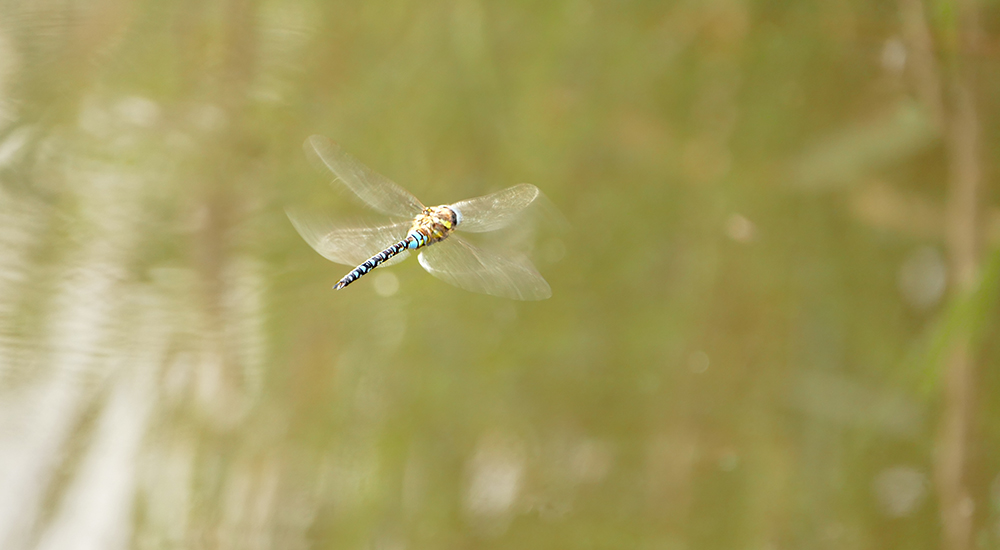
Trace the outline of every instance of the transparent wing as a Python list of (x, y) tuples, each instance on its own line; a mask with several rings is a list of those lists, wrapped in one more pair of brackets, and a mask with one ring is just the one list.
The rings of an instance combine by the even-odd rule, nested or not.
[(496, 230), (506, 226), (516, 219), (518, 213), (533, 202), (539, 195), (538, 188), (530, 184), (521, 184), (484, 196), (462, 201), (449, 206), (460, 213), (461, 219), (458, 229), (463, 231), (474, 232), (484, 232)]
[[(381, 225), (341, 227), (321, 218), (296, 211), (286, 210), (288, 217), (302, 238), (315, 250), (327, 259), (337, 263), (354, 267), (359, 265), (374, 255), (405, 238), (412, 222), (406, 221)], [(390, 265), (404, 259), (409, 253), (404, 251), (382, 265)]]
[(518, 300), (541, 300), (551, 297), (551, 288), (526, 257), (515, 255), (500, 254), (484, 250), (469, 243), (460, 237), (453, 234), (443, 241), (427, 247), (418, 256), (420, 264), (432, 275), (444, 281), (469, 291)]
[(331, 171), (336, 177), (335, 181), (339, 181), (372, 208), (388, 215), (411, 218), (417, 215), (424, 207), (414, 196), (387, 178), (375, 172), (347, 153), (337, 144), (323, 136), (313, 135), (305, 141), (304, 148), (311, 161)]

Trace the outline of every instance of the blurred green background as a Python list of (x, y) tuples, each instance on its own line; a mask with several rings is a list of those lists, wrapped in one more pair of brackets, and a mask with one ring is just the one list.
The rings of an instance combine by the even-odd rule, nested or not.
[[(478, 0), (369, 2), (285, 1), (1, 0), (0, 5), (0, 547), (7, 549), (312, 548), (400, 550), (443, 548), (579, 549), (1000, 548), (1000, 348), (997, 344), (1000, 214), (994, 204), (1000, 88), (1000, 4), (976, 0), (628, 1), (487, 2)], [(566, 221), (540, 228), (533, 245), (536, 264), (554, 290), (549, 301), (524, 303), (468, 293), (430, 277), (414, 260), (374, 272), (341, 292), (330, 287), (350, 269), (324, 261), (300, 239), (284, 214), (286, 206), (309, 206), (346, 219), (365, 214), (307, 163), (301, 142), (322, 133), (429, 204), (449, 203), (527, 181), (539, 186)]]

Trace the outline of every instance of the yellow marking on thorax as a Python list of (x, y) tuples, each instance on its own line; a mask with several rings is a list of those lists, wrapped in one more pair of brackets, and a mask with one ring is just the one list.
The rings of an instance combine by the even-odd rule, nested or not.
[(453, 219), (453, 212), (445, 206), (439, 206), (425, 208), (415, 219), (410, 231), (418, 231), (427, 238), (427, 244), (432, 244), (446, 238), (454, 228)]

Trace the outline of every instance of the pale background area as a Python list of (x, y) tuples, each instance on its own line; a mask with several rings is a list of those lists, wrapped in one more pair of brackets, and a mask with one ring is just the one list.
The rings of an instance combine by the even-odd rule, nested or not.
[[(1000, 548), (1000, 370), (996, 188), (1000, 83), (1000, 6), (991, 1), (482, 1), (329, 2), (324, 0), (126, 1), (0, 0), (0, 549), (587, 549)], [(515, 302), (464, 292), (425, 274), (414, 259), (371, 273), (341, 292), (330, 289), (350, 268), (325, 261), (297, 236), (283, 209), (307, 204), (336, 218), (371, 215), (330, 188), (304, 157), (302, 141), (321, 133), (433, 206), (528, 182), (538, 186), (565, 220), (541, 226), (525, 244), (554, 293), (546, 302)]]

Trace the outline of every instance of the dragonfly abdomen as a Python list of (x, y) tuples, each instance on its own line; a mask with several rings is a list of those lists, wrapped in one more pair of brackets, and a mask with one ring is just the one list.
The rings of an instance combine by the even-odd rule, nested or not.
[(391, 246), (379, 253), (375, 255), (357, 267), (339, 281), (334, 288), (339, 290), (345, 287), (381, 264), (407, 249), (412, 237), (408, 237)]
[(337, 283), (334, 288), (341, 289), (369, 272), (384, 262), (408, 249), (413, 250), (436, 243), (446, 238), (454, 229), (460, 219), (457, 213), (446, 206), (438, 206), (424, 209), (415, 219), (409, 233), (406, 238), (375, 255), (356, 268)]

